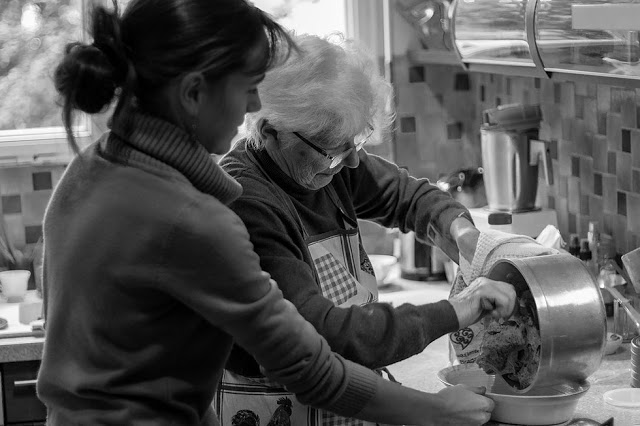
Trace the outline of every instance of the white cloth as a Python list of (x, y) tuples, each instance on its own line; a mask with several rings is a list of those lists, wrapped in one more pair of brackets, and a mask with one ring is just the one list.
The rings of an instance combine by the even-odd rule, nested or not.
[[(450, 293), (450, 298), (459, 293), (477, 278), (486, 276), (495, 263), (502, 259), (511, 259), (560, 253), (557, 249), (545, 247), (531, 237), (507, 233), (495, 230), (489, 230), (480, 233), (472, 262), (467, 262), (460, 254), (460, 267)], [(450, 334), (450, 347), (455, 353), (457, 360), (461, 363), (469, 363), (474, 361), (480, 352), (480, 347), (484, 333), (484, 326), (482, 321)]]

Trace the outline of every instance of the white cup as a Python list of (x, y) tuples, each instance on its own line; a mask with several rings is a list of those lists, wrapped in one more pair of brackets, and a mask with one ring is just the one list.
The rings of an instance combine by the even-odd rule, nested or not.
[(10, 302), (22, 301), (27, 292), (28, 284), (31, 272), (27, 270), (9, 270), (0, 272), (0, 283), (2, 286), (2, 295)]

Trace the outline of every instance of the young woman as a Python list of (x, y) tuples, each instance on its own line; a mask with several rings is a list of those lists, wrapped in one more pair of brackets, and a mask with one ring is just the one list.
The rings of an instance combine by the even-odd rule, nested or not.
[[(110, 131), (77, 155), (67, 168), (50, 201), (44, 223), (44, 296), (47, 334), (37, 386), (38, 395), (48, 408), (48, 424), (216, 425), (218, 419), (209, 407), (233, 340), (254, 357), (269, 378), (287, 387), (300, 401), (345, 415), (386, 423), (433, 425), (435, 417), (457, 424), (480, 424), (486, 422), (493, 407), (491, 400), (479, 395), (476, 400), (459, 404), (455, 395), (470, 392), (460, 387), (447, 388), (438, 394), (427, 394), (385, 382), (374, 373), (331, 352), (325, 340), (296, 311), (261, 267), (243, 223), (226, 205), (239, 196), (242, 187), (212, 161), (209, 154), (226, 152), (245, 113), (261, 109), (257, 86), (272, 63), (278, 49), (293, 45), (282, 29), (258, 9), (243, 0), (132, 0), (122, 16), (99, 6), (93, 11), (92, 44), (72, 43), (55, 72), (55, 83), (63, 101), (63, 114), (71, 146), (77, 150), (72, 128), (74, 110), (95, 113), (104, 110), (117, 98)], [(242, 412), (235, 415), (264, 425), (271, 419), (257, 419), (253, 413)], [(286, 418), (290, 404), (283, 399), (278, 415)]]

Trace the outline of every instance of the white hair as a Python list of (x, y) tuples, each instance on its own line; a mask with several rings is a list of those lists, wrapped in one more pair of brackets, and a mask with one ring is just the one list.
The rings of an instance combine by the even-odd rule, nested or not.
[(278, 131), (295, 131), (322, 143), (331, 144), (352, 137), (367, 128), (367, 124), (372, 124), (375, 130), (372, 143), (380, 142), (383, 131), (387, 130), (395, 118), (392, 99), (392, 86), (379, 74), (377, 61), (355, 42), (341, 38), (337, 40), (310, 35), (293, 35), (294, 39), (300, 49), (300, 53), (293, 52), (286, 62), (268, 71), (259, 87), (262, 110), (246, 115), (246, 128), (249, 142), (260, 148), (260, 120), (265, 119)]

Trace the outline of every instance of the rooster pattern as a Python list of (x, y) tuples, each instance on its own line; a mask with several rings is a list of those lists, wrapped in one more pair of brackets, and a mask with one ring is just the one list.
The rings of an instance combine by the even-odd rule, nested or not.
[[(278, 407), (276, 409), (267, 425), (268, 426), (291, 426), (292, 402), (288, 397), (280, 397), (277, 402)], [(232, 426), (260, 426), (260, 417), (251, 410), (240, 410), (231, 418)]]
[(283, 398), (279, 398), (277, 402), (278, 406), (269, 422), (266, 426), (290, 426), (291, 422), (290, 418), (292, 413), (292, 403), (290, 399), (286, 397), (281, 397)]

